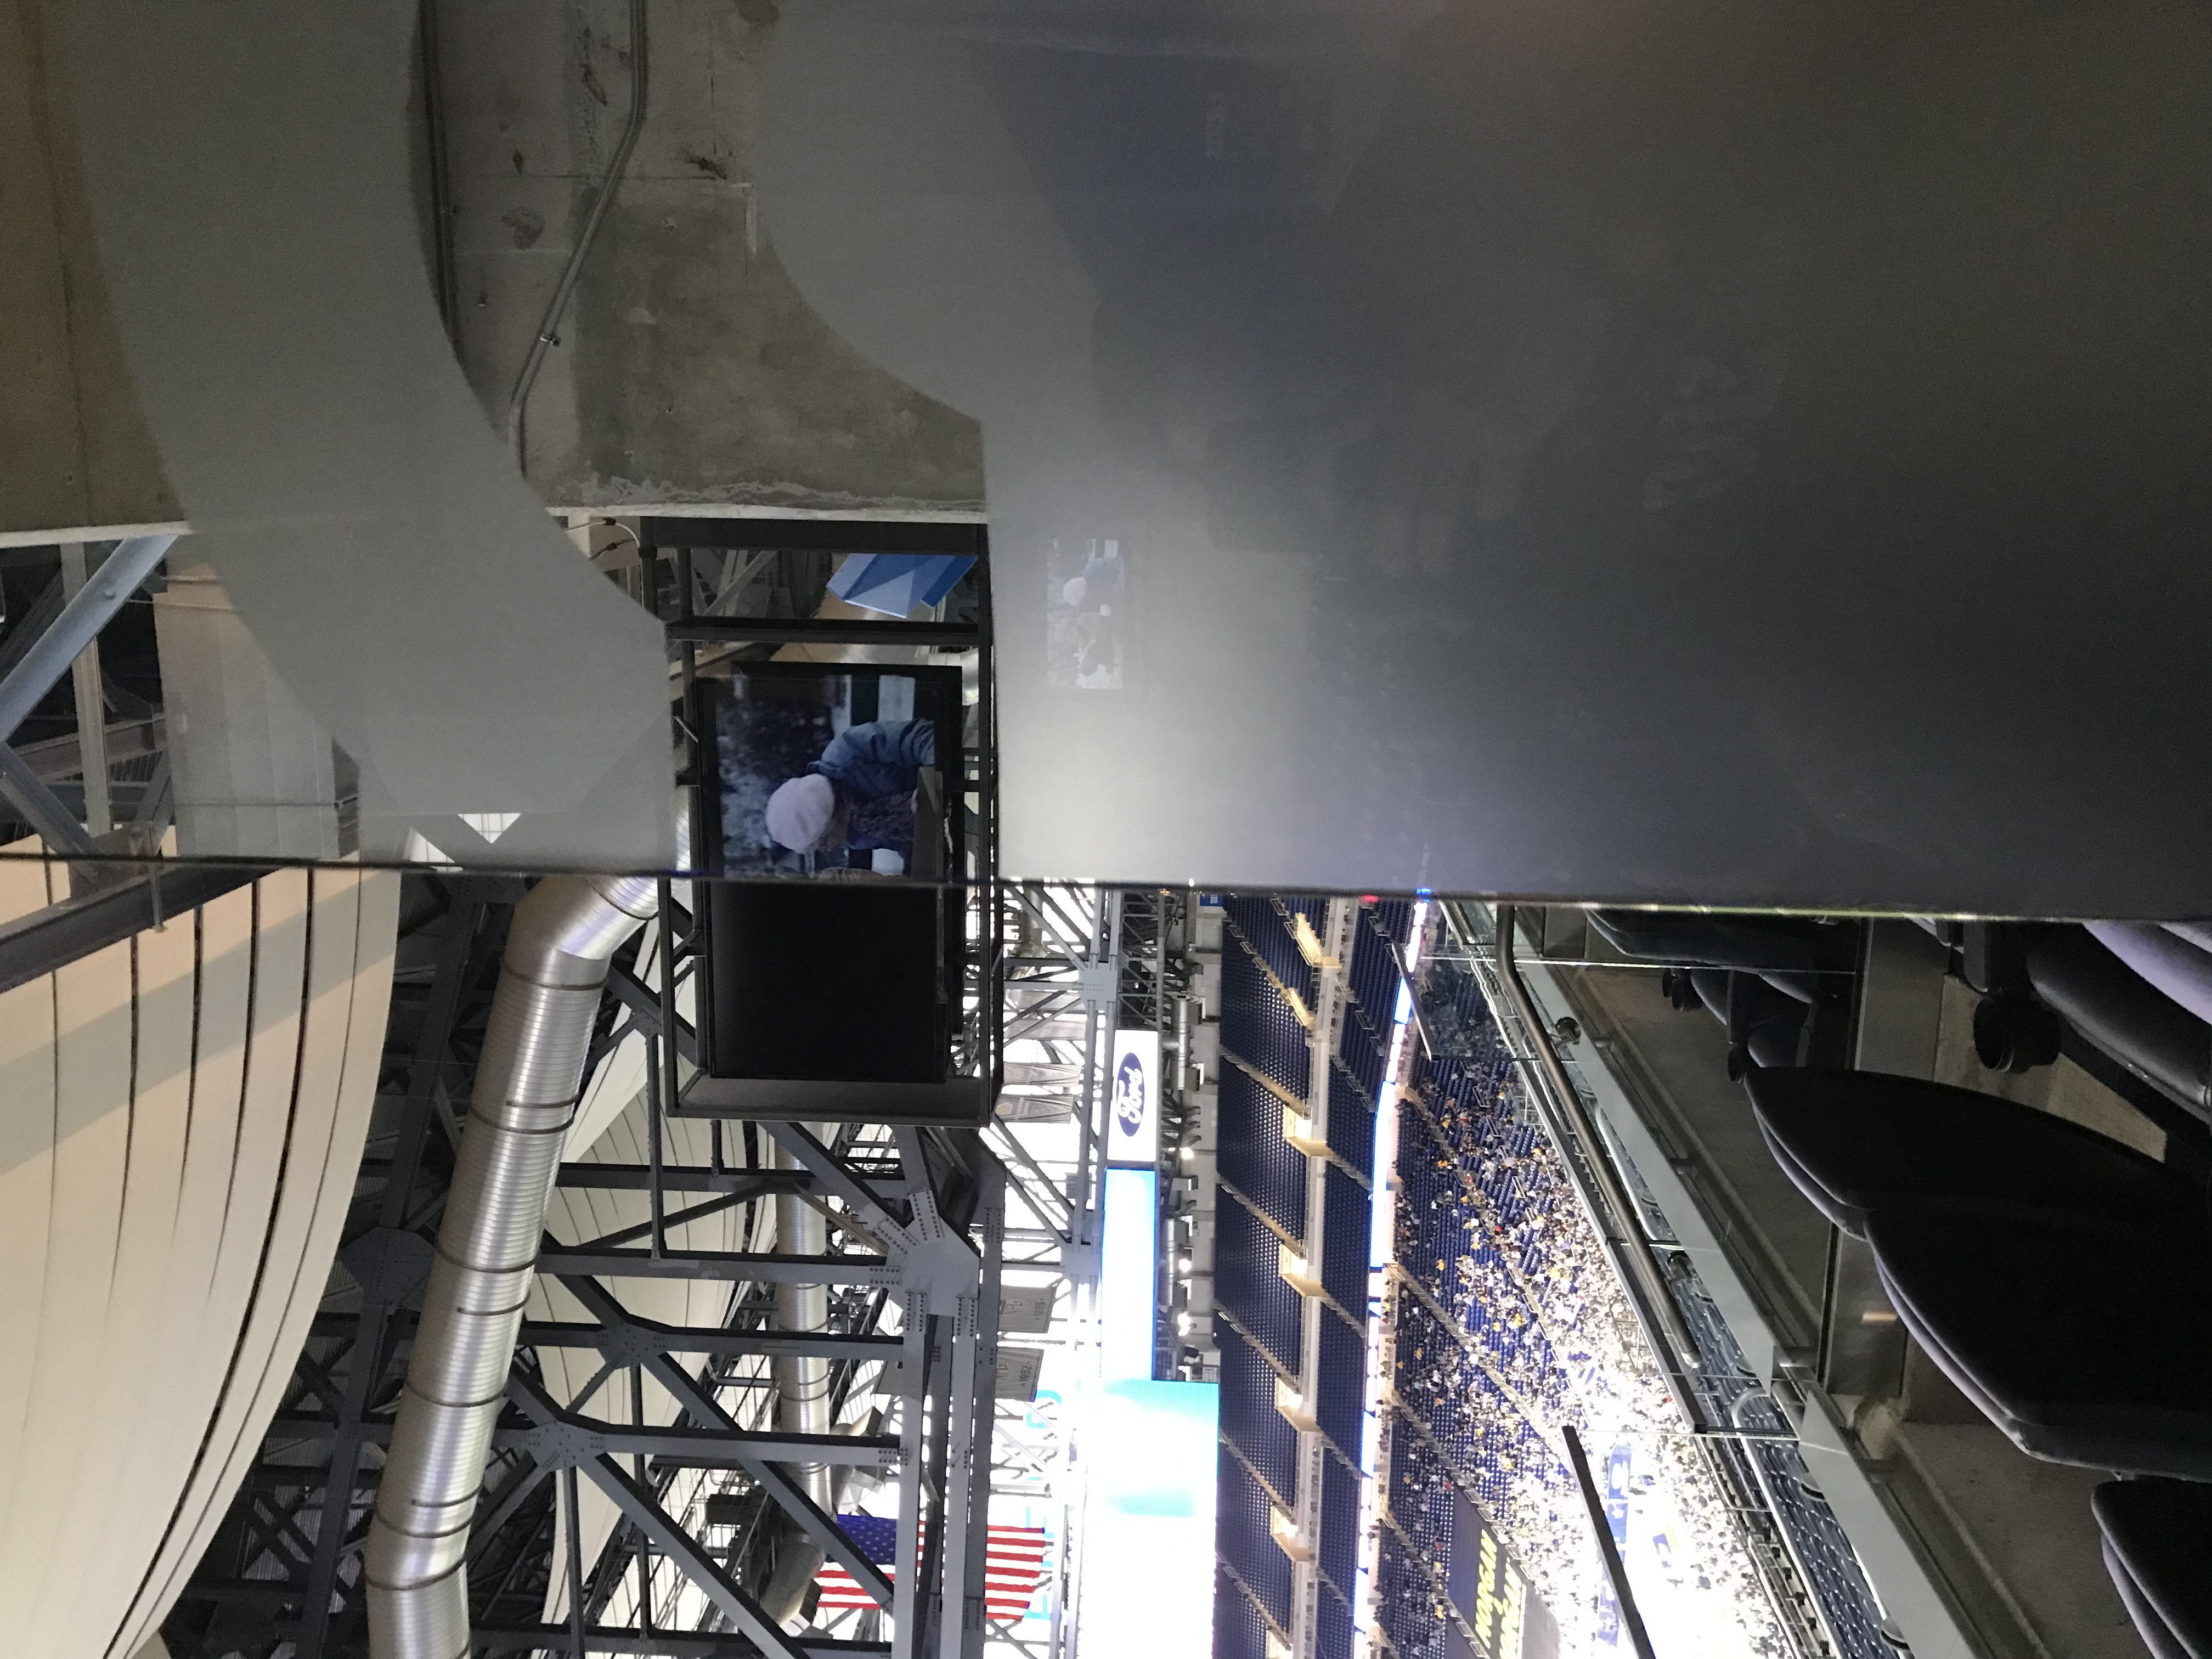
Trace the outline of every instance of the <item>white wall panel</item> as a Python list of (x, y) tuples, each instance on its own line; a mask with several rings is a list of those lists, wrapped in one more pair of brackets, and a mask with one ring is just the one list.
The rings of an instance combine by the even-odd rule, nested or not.
[[(53, 989), (43, 978), (0, 994), (0, 1328), (16, 1334), (0, 1353), (0, 1528), (4, 1528), (11, 1493), (17, 1490), (33, 1376), (32, 1346), (24, 1337), (38, 1328), (45, 1301), (44, 1266), (52, 1205), (54, 1097)], [(46, 865), (0, 859), (0, 920), (11, 921), (49, 903), (48, 870)], [(0, 1559), (0, 1596), (14, 1581), (4, 1559)]]
[[(328, 1275), (367, 1129), (388, 1003), (399, 880), (391, 873), (282, 872), (0, 997), (0, 1085), (14, 1109), (0, 1135), (0, 1315), (21, 1337), (0, 1349), (0, 1623), (8, 1650), (74, 1659), (120, 1659), (144, 1650), (222, 1514), (276, 1404)], [(42, 866), (0, 862), (0, 921), (47, 902), (49, 878)]]
[[(163, 1459), (146, 1470), (147, 1482), (167, 1500), (149, 1505), (164, 1540), (175, 1525), (214, 1436), (213, 1404), (223, 1396), (258, 1266), (261, 1228), (252, 1218), (266, 1213), (266, 1191), (252, 1183), (253, 1160), (241, 1156), (250, 1130), (245, 1116), (246, 1040), (252, 1004), (255, 925), (259, 894), (249, 887), (225, 896), (198, 912), (199, 999), (193, 1105), (175, 1254), (183, 1269), (173, 1320), (173, 1377), (182, 1397), (209, 1403), (205, 1410), (180, 1413)], [(173, 1591), (166, 1577), (176, 1566), (165, 1545), (154, 1556), (131, 1606), (134, 1620), (143, 1604), (167, 1606)]]
[(85, 1408), (106, 1431), (87, 1433), (78, 1449), (76, 1498), (56, 1528), (50, 1615), (59, 1620), (49, 1652), (76, 1651), (77, 1642), (107, 1632), (80, 1629), (74, 1609), (105, 1609), (110, 1620), (135, 1594), (161, 1517), (136, 1502), (141, 1445), (182, 1428), (172, 1413), (157, 1409), (165, 1352), (147, 1340), (175, 1299), (180, 1264), (173, 1253), (190, 1123), (197, 947), (193, 919), (185, 915), (125, 943), (133, 979), (132, 1086), (122, 1113), (128, 1128), (120, 1231), (106, 1314), (103, 1361), (79, 1382)]
[[(397, 874), (324, 869), (313, 872), (311, 890), (284, 890), (280, 927), (288, 943), (296, 929), (301, 949), (281, 960), (299, 972), (291, 1017), (262, 1023), (261, 978), (257, 974), (255, 1026), (248, 1045), (248, 1096), (262, 1058), (282, 1066), (281, 1033), (292, 1032), (296, 1053), (285, 1154), (252, 1304), (232, 1372), (210, 1423), (210, 1449), (228, 1443), (228, 1455), (218, 1470), (210, 1454), (195, 1472), (148, 1575), (149, 1585), (106, 1652), (118, 1659), (154, 1632), (216, 1528), (278, 1405), (327, 1280), (354, 1185), (372, 1107), (390, 997), (399, 884)], [(264, 909), (260, 932), (266, 937), (273, 919)]]
[(0, 1625), (18, 1633), (25, 1652), (60, 1655), (71, 1650), (57, 1641), (67, 1600), (54, 1594), (55, 1581), (70, 1565), (59, 1548), (80, 1491), (79, 1460), (87, 1437), (115, 1431), (89, 1407), (104, 1365), (106, 1316), (113, 1284), (130, 1141), (131, 991), (130, 942), (125, 941), (69, 964), (51, 977), (55, 1012), (53, 1141), (49, 1157), (52, 1202), (41, 1263), (46, 1294), (34, 1341), (26, 1356), (33, 1372), (21, 1450), (0, 1542)]

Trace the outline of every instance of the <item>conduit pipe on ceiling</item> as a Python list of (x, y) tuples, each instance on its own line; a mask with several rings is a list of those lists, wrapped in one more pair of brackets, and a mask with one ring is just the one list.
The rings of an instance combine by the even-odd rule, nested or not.
[[(542, 1240), (545, 1212), (581, 1086), (583, 1067), (612, 955), (659, 908), (655, 878), (568, 876), (544, 879), (516, 907), (398, 1417), (366, 1547), (370, 1650), (374, 1659), (466, 1659), (471, 1644), (465, 1561), (469, 1533)], [(686, 818), (678, 809), (678, 868), (688, 863)]]
[(507, 412), (507, 434), (518, 472), (527, 473), (525, 422), (529, 398), (549, 349), (558, 341), (557, 331), (586, 261), (625, 173), (647, 115), (648, 87), (647, 0), (629, 0), (630, 107), (617, 147), (511, 392)]

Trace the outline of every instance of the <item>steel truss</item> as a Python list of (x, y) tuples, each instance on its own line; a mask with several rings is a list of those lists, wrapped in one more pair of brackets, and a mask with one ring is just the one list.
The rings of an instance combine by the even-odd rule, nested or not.
[[(983, 1571), (998, 1287), (1005, 1229), (1004, 1177), (975, 1133), (848, 1126), (829, 1145), (797, 1125), (749, 1125), (738, 1153), (696, 1168), (663, 1161), (657, 1133), (649, 1164), (566, 1164), (559, 1185), (647, 1194), (650, 1220), (580, 1242), (547, 1241), (540, 1275), (562, 1284), (589, 1318), (526, 1324), (470, 1549), (477, 1652), (854, 1654), (962, 1659), (984, 1640)], [(176, 1655), (311, 1656), (366, 1651), (359, 1561), (451, 1157), (454, 1107), (472, 1071), (514, 882), (410, 878), (380, 1117), (332, 1285), (255, 1465), (164, 1632)], [(726, 1324), (690, 1329), (636, 1316), (609, 1282), (675, 1273), (755, 1288), (791, 1280), (831, 1285), (831, 1328), (818, 1334), (769, 1330), (766, 1296), (735, 1294)], [(787, 1636), (758, 1599), (771, 1555), (803, 1540), (872, 1594), (884, 1611), (847, 1620), (866, 1632)], [(833, 1250), (819, 1257), (672, 1249), (666, 1233), (689, 1219), (791, 1192), (805, 1194), (830, 1216)], [(887, 1372), (896, 1380), (883, 1427), (811, 1437), (767, 1428), (769, 1361), (797, 1353), (828, 1358), (840, 1406)], [(798, 1462), (875, 1472), (897, 1486), (900, 1554), (886, 1573), (789, 1472)], [(538, 1355), (555, 1347), (597, 1352), (601, 1373), (649, 1374), (680, 1406), (674, 1425), (611, 1422), (583, 1410), (597, 1381), (564, 1407), (544, 1384)], [(552, 1559), (556, 1505), (574, 1507), (580, 1480), (606, 1494), (623, 1520), (595, 1560)], [(661, 1003), (616, 991), (602, 1012), (599, 1059), (632, 1030), (659, 1047)], [(569, 1624), (543, 1624), (547, 1586), (565, 1572)], [(750, 1540), (725, 1538), (725, 1507), (753, 1499)], [(767, 1140), (781, 1145), (799, 1168), (764, 1168)]]
[[(526, 1322), (470, 1548), (476, 1652), (724, 1655), (1062, 1656), (1073, 1650), (1072, 1583), (1080, 1549), (1080, 1497), (1061, 1411), (994, 1399), (1000, 1275), (1054, 1291), (1052, 1324), (1024, 1344), (1084, 1358), (1091, 1346), (1107, 1064), (1117, 981), (1113, 906), (1091, 890), (1052, 887), (1007, 892), (998, 926), (1007, 1033), (1042, 1045), (1016, 1115), (979, 1133), (849, 1125), (830, 1144), (795, 1125), (715, 1125), (707, 1164), (668, 1161), (655, 1133), (646, 1164), (568, 1163), (559, 1186), (647, 1195), (649, 1219), (590, 1238), (546, 1242), (540, 1275), (565, 1285), (588, 1317)], [(516, 879), (410, 876), (376, 1125), (331, 1291), (244, 1486), (164, 1632), (175, 1655), (285, 1659), (367, 1651), (359, 1557), (409, 1351), (462, 1102), (472, 1074)], [(1042, 1643), (987, 1614), (983, 1570), (991, 1497), (1058, 1513), (1048, 1577), (1052, 1633)], [(754, 1207), (789, 1191), (808, 1194), (830, 1218), (831, 1250), (821, 1257), (675, 1249), (668, 1231), (717, 1210)], [(842, 1615), (836, 1632), (785, 1636), (761, 1607), (760, 1586), (793, 1540), (803, 1540), (881, 1599), (881, 1613)], [(888, 1374), (892, 1401), (872, 1431), (797, 1437), (773, 1429), (772, 1360), (802, 1354), (829, 1358), (840, 1407)], [(795, 1463), (833, 1464), (896, 1484), (901, 1558), (886, 1574), (789, 1474)], [(600, 1375), (651, 1376), (682, 1407), (674, 1425), (611, 1421), (554, 1398), (538, 1358), (555, 1347), (598, 1353)], [(648, 1042), (649, 1105), (659, 1112), (664, 997), (623, 959), (601, 1014), (595, 1066), (633, 1035)], [(726, 1322), (688, 1328), (640, 1316), (623, 1304), (621, 1281), (678, 1275), (732, 1285)], [(586, 1482), (613, 1501), (623, 1519), (594, 1559), (556, 1559), (556, 1510), (573, 1516)], [(769, 1285), (795, 1279), (831, 1285), (830, 1329), (802, 1334), (771, 1330)], [(564, 1575), (568, 1623), (544, 1623), (547, 1588)], [(771, 1140), (799, 1167), (766, 1168)]]
[[(1067, 1404), (1032, 1404), (1019, 1382), (1042, 1350), (1091, 1369), (1106, 1085), (1120, 970), (1118, 906), (1095, 889), (994, 883), (988, 592), (980, 699), (963, 786), (973, 834), (955, 1071), (1005, 1091), (981, 1130), (845, 1123), (826, 1141), (798, 1124), (710, 1121), (708, 1158), (668, 1157), (674, 1118), (713, 1115), (680, 1102), (679, 1079), (697, 1052), (678, 997), (694, 971), (692, 917), (664, 884), (660, 927), (617, 956), (586, 1067), (588, 1080), (626, 1044), (644, 1044), (644, 1163), (566, 1163), (558, 1186), (645, 1198), (646, 1219), (589, 1237), (545, 1240), (538, 1281), (562, 1287), (569, 1315), (526, 1322), (471, 1537), (468, 1564), (475, 1653), (897, 1656), (897, 1659), (1061, 1659), (1072, 1651), (1082, 1508)], [(517, 879), (410, 877), (379, 1115), (331, 1290), (245, 1486), (163, 1632), (178, 1659), (311, 1659), (367, 1652), (360, 1557), (392, 1423), (511, 904), (526, 889)], [(771, 556), (714, 548), (695, 560), (698, 524), (647, 526), (635, 595), (671, 623), (672, 672), (688, 684), (708, 623)], [(1048, 1516), (1049, 1638), (989, 1614), (985, 1571), (993, 1501)], [(816, 1500), (798, 1469), (824, 1465), (896, 1493), (897, 1557), (881, 1568)], [(836, 1434), (778, 1431), (774, 1364), (801, 1356), (830, 1360)], [(690, 1328), (642, 1316), (624, 1303), (624, 1284), (676, 1277), (731, 1287), (721, 1322)], [(775, 1617), (766, 1601), (793, 1562), (836, 1564), (875, 1609)], [(830, 1243), (817, 1255), (763, 1250), (763, 1205), (794, 1193), (823, 1212)], [(1002, 1275), (1028, 1299), (1050, 1289), (1051, 1319), (1017, 1337), (1008, 1385), (997, 1339)], [(804, 1333), (773, 1329), (774, 1288), (798, 1282), (828, 1287), (829, 1328)], [(740, 1249), (692, 1249), (671, 1231), (738, 1210)], [(558, 1349), (599, 1356), (588, 1382), (563, 1401), (543, 1359)], [(620, 1517), (587, 1559), (577, 1521), (588, 1485)], [(615, 1376), (627, 1376), (632, 1421), (592, 1414), (592, 1399)], [(639, 1421), (647, 1377), (675, 1404), (674, 1422)], [(764, 637), (706, 641), (749, 653), (770, 646)], [(749, 523), (733, 532), (749, 548), (766, 532)], [(936, 623), (931, 641), (970, 643)]]

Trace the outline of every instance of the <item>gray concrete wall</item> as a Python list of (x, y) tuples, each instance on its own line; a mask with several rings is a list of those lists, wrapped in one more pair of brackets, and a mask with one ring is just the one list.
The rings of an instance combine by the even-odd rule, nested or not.
[[(678, 506), (943, 514), (980, 512), (983, 491), (980, 431), (975, 422), (879, 370), (838, 338), (798, 295), (758, 218), (749, 175), (755, 84), (776, 33), (775, 6), (760, 0), (650, 0), (648, 119), (529, 404), (526, 425), (528, 475), (551, 505), (599, 509)], [(538, 6), (437, 0), (437, 81), (445, 124), (460, 356), (488, 415), (503, 428), (512, 386), (624, 125), (630, 100), (628, 0), (559, 0)]]
[(181, 514), (144, 423), (116, 336), (84, 208), (69, 117), (49, 62), (46, 9), (40, 0), (0, 0), (0, 544), (89, 538), (88, 532), (175, 525)]

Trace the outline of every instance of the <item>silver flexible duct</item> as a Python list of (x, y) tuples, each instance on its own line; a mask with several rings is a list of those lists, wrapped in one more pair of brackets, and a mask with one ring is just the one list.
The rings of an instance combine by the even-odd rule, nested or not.
[(538, 1255), (547, 1205), (578, 1099), (585, 1060), (611, 956), (658, 908), (657, 883), (653, 878), (562, 877), (544, 880), (516, 907), (413, 1352), (365, 1552), (371, 1652), (374, 1659), (465, 1659), (471, 1644), (464, 1558), (491, 1440)]

